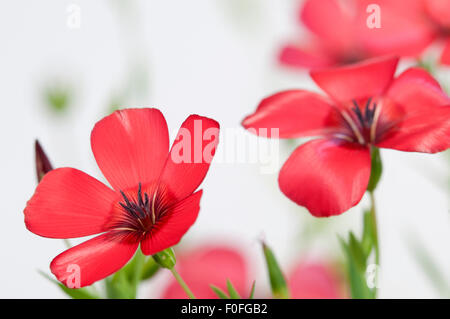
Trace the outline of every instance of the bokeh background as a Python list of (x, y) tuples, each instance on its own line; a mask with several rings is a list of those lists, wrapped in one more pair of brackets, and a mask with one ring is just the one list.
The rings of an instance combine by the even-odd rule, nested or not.
[[(39, 139), (54, 165), (76, 167), (104, 181), (96, 165), (90, 149), (89, 136), (94, 123), (117, 107), (152, 106), (161, 109), (173, 134), (188, 115), (195, 113), (217, 119), (223, 129), (232, 128), (247, 136), (239, 124), (245, 115), (252, 112), (261, 98), (282, 89), (293, 88), (317, 89), (305, 72), (297, 72), (281, 67), (277, 61), (278, 50), (286, 41), (301, 35), (296, 16), (301, 0), (203, 0), (125, 1), (113, 0), (79, 1), (51, 0), (31, 1), (3, 1), (0, 5), (0, 100), (1, 104), (0, 129), (1, 171), (0, 298), (61, 298), (65, 295), (53, 284), (39, 274), (38, 270), (48, 272), (51, 259), (65, 249), (63, 241), (41, 238), (25, 230), (22, 212), (36, 185), (33, 140)], [(213, 163), (202, 187), (204, 191), (199, 219), (183, 240), (178, 250), (188, 249), (207, 243), (226, 243), (248, 255), (251, 279), (257, 279), (256, 289), (262, 293), (268, 286), (260, 242), (262, 238), (273, 248), (286, 272), (300, 259), (318, 258), (339, 261), (343, 256), (336, 235), (345, 236), (349, 230), (361, 231), (362, 209), (369, 205), (365, 198), (358, 206), (341, 216), (327, 219), (316, 219), (283, 196), (277, 186), (277, 171), (263, 175), (259, 163), (223, 163)], [(380, 298), (444, 298), (442, 283), (450, 283), (449, 153), (433, 156), (383, 150), (384, 174), (377, 193), (381, 262)], [(140, 297), (159, 297), (169, 274), (162, 272), (140, 289)], [(280, 143), (279, 167), (301, 140)], [(68, 19), (71, 13), (80, 9), (80, 27), (74, 27)], [(444, 69), (439, 79), (450, 84), (449, 70)], [(222, 139), (219, 150), (234, 140)]]

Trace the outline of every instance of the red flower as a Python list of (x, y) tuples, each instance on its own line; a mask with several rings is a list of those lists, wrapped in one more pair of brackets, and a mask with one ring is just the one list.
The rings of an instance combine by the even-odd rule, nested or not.
[[(243, 298), (248, 296), (250, 288), (247, 283), (247, 266), (243, 256), (236, 250), (223, 246), (204, 246), (178, 258), (177, 269), (197, 298), (208, 299), (214, 299), (218, 298), (209, 285), (214, 285), (220, 288), (224, 291), (227, 291), (226, 285), (226, 281), (230, 280), (238, 292)], [(165, 289), (161, 297), (167, 299), (179, 299), (186, 298), (186, 294), (175, 280), (172, 279), (169, 284)]]
[(314, 216), (322, 217), (340, 214), (359, 203), (367, 187), (371, 171), (370, 146), (413, 152), (436, 153), (450, 148), (450, 101), (437, 82), (424, 70), (417, 68), (409, 69), (396, 78), (393, 78), (398, 61), (397, 57), (370, 60), (349, 66), (310, 72), (312, 79), (327, 93), (328, 97), (303, 90), (291, 90), (278, 93), (263, 100), (255, 112), (244, 119), (243, 126), (253, 131), (261, 129), (261, 133), (270, 128), (279, 128), (279, 138), (293, 138), (305, 136), (319, 137), (297, 148), (283, 166), (278, 179), (280, 188), (285, 195), (298, 204), (306, 207)]
[(329, 267), (325, 262), (302, 262), (297, 265), (288, 277), (288, 284), (290, 291), (291, 299), (339, 299), (346, 298), (346, 294), (343, 290), (343, 281), (333, 268)]
[(435, 33), (437, 38), (443, 39), (445, 43), (443, 51), (441, 55), (440, 62), (443, 64), (450, 65), (450, 1), (434, 0), (424, 0), (425, 4), (425, 12), (431, 23), (431, 27)]
[(96, 123), (91, 135), (91, 145), (97, 164), (113, 189), (81, 171), (71, 168), (56, 169), (46, 174), (24, 210), (26, 227), (35, 234), (51, 238), (73, 238), (103, 233), (98, 236), (68, 250), (57, 256), (50, 265), (52, 273), (65, 284), (75, 268), (79, 270), (80, 287), (87, 286), (119, 270), (133, 256), (140, 243), (143, 254), (154, 254), (176, 244), (196, 220), (202, 191), (194, 193), (206, 175), (218, 141), (219, 124), (214, 120), (194, 115), (187, 118), (180, 129), (176, 140), (169, 153), (169, 139), (167, 123), (158, 109), (128, 109), (115, 112)]
[(290, 44), (286, 46), (281, 50), (279, 58), (280, 62), (287, 66), (299, 68), (316, 68), (341, 65), (358, 61), (368, 58), (389, 54), (394, 54), (402, 56), (415, 56), (430, 44), (434, 37), (434, 33), (422, 16), (422, 0), (378, 0), (374, 3), (380, 8), (380, 28), (369, 28), (367, 23), (372, 11), (367, 11), (368, 6), (375, 2), (369, 0), (306, 0), (299, 13), (299, 20), (310, 32), (312, 36), (310, 41)]

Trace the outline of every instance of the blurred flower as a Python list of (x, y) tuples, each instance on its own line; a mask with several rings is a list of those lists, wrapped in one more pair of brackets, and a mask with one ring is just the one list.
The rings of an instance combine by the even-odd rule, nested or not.
[(368, 21), (371, 17), (372, 11), (368, 10), (369, 6), (375, 4), (370, 0), (324, 0), (320, 1), (306, 0), (299, 11), (299, 20), (311, 33), (310, 41), (287, 44), (281, 51), (279, 57), (280, 62), (287, 66), (297, 68), (316, 68), (340, 65), (359, 61), (367, 58), (390, 54), (394, 54), (402, 56), (415, 56), (421, 53), (426, 46), (432, 42), (434, 35), (427, 22), (422, 18), (422, 0), (379, 0), (375, 2), (379, 10), (379, 17), (380, 27), (369, 27)]
[(450, 1), (434, 0), (424, 0), (425, 4), (425, 13), (430, 20), (431, 24), (432, 31), (434, 31), (437, 38), (444, 40), (444, 48), (439, 61), (443, 64), (450, 65)]
[[(198, 157), (196, 151), (189, 154), (186, 148), (202, 151), (209, 146), (212, 156), (218, 141), (218, 135), (209, 142), (196, 140), (199, 134), (213, 128), (217, 135), (220, 126), (215, 120), (191, 114), (183, 124), (170, 153), (168, 128), (162, 113), (156, 109), (128, 109), (115, 112), (96, 123), (91, 135), (91, 146), (99, 168), (114, 190), (81, 171), (71, 168), (54, 169), (45, 175), (24, 210), (26, 227), (35, 234), (51, 238), (74, 238), (104, 233), (58, 255), (49, 266), (58, 280), (67, 285), (75, 269), (79, 272), (79, 287), (87, 286), (119, 270), (134, 254), (139, 244), (144, 255), (152, 255), (176, 244), (196, 220), (202, 191), (194, 193), (204, 178), (211, 162)], [(188, 161), (176, 162), (176, 153), (182, 151), (189, 156)]]
[(315, 261), (313, 262), (302, 262), (298, 263), (288, 278), (288, 284), (292, 300), (293, 299), (336, 299), (347, 298), (343, 285), (344, 281), (339, 275), (335, 268), (324, 262)]
[[(226, 282), (229, 279), (233, 285), (241, 296), (247, 296), (249, 289), (247, 279), (247, 265), (244, 257), (237, 251), (226, 246), (203, 246), (179, 257), (177, 264), (177, 269), (197, 298), (210, 299), (218, 298), (209, 285), (213, 285), (223, 290), (227, 291)], [(186, 294), (173, 278), (163, 292), (161, 297), (167, 299), (173, 299), (186, 298)]]
[(371, 169), (371, 147), (376, 147), (393, 149), (410, 152), (437, 153), (450, 147), (450, 100), (438, 83), (425, 70), (418, 68), (410, 68), (394, 79), (394, 75), (398, 61), (398, 58), (378, 58), (339, 68), (325, 69), (311, 72), (312, 79), (327, 93), (327, 97), (303, 90), (292, 90), (280, 92), (263, 100), (254, 113), (243, 120), (243, 126), (257, 134), (261, 134), (272, 128), (279, 128), (279, 138), (320, 137), (302, 145), (296, 149), (281, 169), (278, 180), (280, 188), (285, 195), (298, 204), (304, 206), (316, 217), (323, 217), (340, 214), (359, 203), (368, 185)]

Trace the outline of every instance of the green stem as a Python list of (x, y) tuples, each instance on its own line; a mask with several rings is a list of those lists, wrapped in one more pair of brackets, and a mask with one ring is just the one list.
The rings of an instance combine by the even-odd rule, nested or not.
[(170, 269), (170, 270), (176, 280), (185, 292), (190, 299), (196, 299), (195, 295), (194, 295), (185, 282), (179, 274), (175, 269), (174, 267)]
[(379, 251), (377, 223), (376, 210), (375, 198), (374, 193), (373, 191), (369, 191), (369, 194), (371, 202), (370, 214), (371, 214), (373, 230), (372, 228), (375, 252), (375, 261), (378, 267), (380, 264), (380, 256)]

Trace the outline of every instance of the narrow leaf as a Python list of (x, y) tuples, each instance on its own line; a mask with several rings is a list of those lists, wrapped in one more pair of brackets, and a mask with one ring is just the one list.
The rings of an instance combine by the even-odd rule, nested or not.
[(255, 287), (256, 281), (253, 281), (252, 287), (250, 292), (249, 299), (253, 299), (254, 297)]
[(271, 249), (263, 242), (262, 244), (267, 266), (269, 277), (271, 287), (273, 295), (277, 298), (289, 299), (289, 293), (286, 281), (284, 276), (274, 255)]
[(229, 295), (231, 299), (241, 299), (241, 297), (233, 285), (230, 280), (227, 279), (227, 287)]
[(65, 293), (70, 297), (73, 299), (99, 299), (99, 297), (92, 293), (86, 288), (82, 288), (72, 289), (67, 287), (61, 283), (54, 279), (44, 272), (39, 270), (38, 272), (44, 277), (55, 284)]
[(213, 285), (210, 285), (210, 287), (214, 292), (220, 299), (230, 299), (228, 295), (222, 290), (220, 288)]

